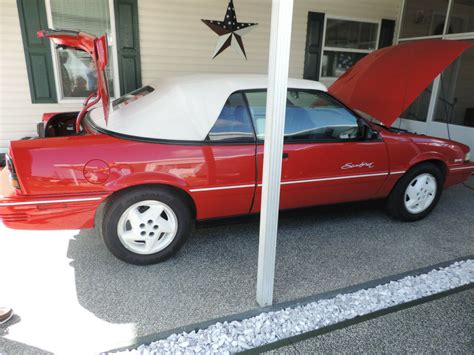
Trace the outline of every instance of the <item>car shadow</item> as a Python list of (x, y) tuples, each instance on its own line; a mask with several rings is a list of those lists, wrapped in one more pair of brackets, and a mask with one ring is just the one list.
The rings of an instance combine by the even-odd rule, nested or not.
[[(147, 266), (135, 266), (119, 261), (109, 253), (102, 241), (98, 230), (83, 230), (69, 242), (68, 256), (74, 269), (77, 297), (80, 304), (99, 318), (112, 323), (135, 323), (137, 337), (257, 308), (255, 297), (258, 249), (259, 216), (244, 217), (201, 222), (180, 251), (172, 258), (159, 264)], [(373, 280), (473, 254), (472, 233), (469, 224), (474, 222), (472, 212), (472, 194), (467, 194), (465, 188), (457, 188), (447, 192), (431, 215), (417, 223), (405, 223), (391, 219), (385, 212), (383, 200), (285, 211), (280, 214), (276, 263), (274, 297), (276, 303), (292, 300)]]
[[(158, 328), (172, 327), (256, 308), (254, 293), (256, 281), (259, 223), (258, 216), (244, 217), (198, 223), (192, 235), (177, 255), (160, 264), (147, 266), (130, 265), (118, 260), (109, 253), (102, 241), (98, 229), (82, 231), (69, 242), (68, 256), (74, 269), (77, 295), (80, 304), (100, 318), (113, 323), (129, 323), (158, 322)], [(374, 214), (386, 222), (388, 218), (382, 210), (380, 202), (365, 202), (354, 204), (303, 209), (282, 212), (279, 221), (278, 253), (280, 257), (279, 274), (292, 273), (292, 263), (298, 264), (298, 269), (307, 268), (306, 272), (299, 275), (286, 275), (280, 291), (300, 287), (307, 282), (307, 274), (314, 266), (313, 258), (317, 257), (320, 246), (317, 240), (330, 239), (338, 230), (325, 229), (324, 234), (321, 226), (344, 222), (360, 224), (361, 217)], [(291, 253), (301, 248), (301, 243), (306, 244), (306, 253), (313, 251), (313, 257), (301, 261)], [(318, 290), (306, 284), (302, 296), (312, 294)], [(312, 236), (317, 238), (312, 243), (308, 243)], [(288, 283), (287, 276), (293, 280), (294, 284)], [(156, 316), (155, 322), (149, 319)]]

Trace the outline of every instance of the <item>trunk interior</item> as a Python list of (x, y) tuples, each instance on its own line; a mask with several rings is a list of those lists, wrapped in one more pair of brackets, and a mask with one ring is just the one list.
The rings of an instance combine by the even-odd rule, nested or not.
[(79, 112), (67, 112), (63, 113), (59, 113), (51, 117), (47, 122), (43, 122), (39, 123), (37, 129), (39, 137), (43, 138), (46, 137), (54, 137), (71, 136), (76, 135), (75, 126), (76, 120)]

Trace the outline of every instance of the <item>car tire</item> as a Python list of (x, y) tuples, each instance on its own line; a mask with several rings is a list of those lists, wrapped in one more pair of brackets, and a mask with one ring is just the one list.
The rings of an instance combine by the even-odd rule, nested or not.
[(390, 215), (397, 219), (404, 221), (417, 221), (422, 219), (428, 215), (435, 207), (440, 199), (443, 188), (444, 180), (443, 174), (437, 166), (431, 163), (427, 162), (415, 166), (403, 175), (403, 176), (397, 183), (391, 193), (387, 201), (387, 208)]
[(192, 222), (192, 214), (187, 201), (170, 188), (160, 188), (147, 187), (124, 192), (112, 197), (106, 204), (102, 225), (102, 237), (109, 251), (117, 258), (128, 263), (138, 265), (147, 265), (159, 263), (171, 257), (181, 248), (191, 232)]

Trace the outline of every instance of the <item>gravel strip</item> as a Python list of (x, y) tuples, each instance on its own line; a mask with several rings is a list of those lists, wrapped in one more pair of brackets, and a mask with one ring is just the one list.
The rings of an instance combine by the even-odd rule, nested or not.
[(187, 333), (174, 334), (165, 339), (154, 342), (148, 345), (141, 345), (137, 349), (124, 351), (118, 354), (159, 354), (178, 353), (182, 354), (211, 353), (227, 354), (234, 353), (265, 345), (279, 340), (315, 330), (363, 315), (462, 286), (474, 282), (474, 259), (454, 263), (447, 267), (417, 276), (408, 276), (396, 281), (352, 293), (337, 295), (336, 297), (273, 312), (263, 313), (255, 317), (238, 321), (217, 323), (207, 328)]

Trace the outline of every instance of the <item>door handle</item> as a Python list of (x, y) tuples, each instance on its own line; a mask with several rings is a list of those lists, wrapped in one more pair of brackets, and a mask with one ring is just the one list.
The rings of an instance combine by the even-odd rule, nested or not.
[(288, 159), (289, 157), (289, 153), (287, 152), (283, 152), (282, 159)]

